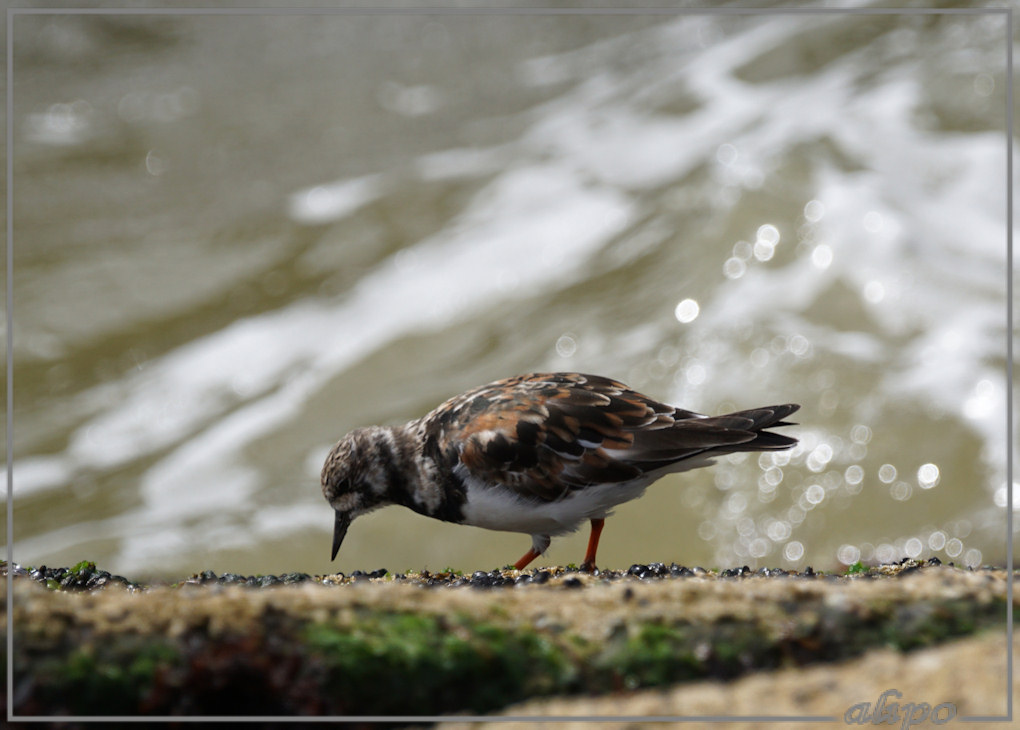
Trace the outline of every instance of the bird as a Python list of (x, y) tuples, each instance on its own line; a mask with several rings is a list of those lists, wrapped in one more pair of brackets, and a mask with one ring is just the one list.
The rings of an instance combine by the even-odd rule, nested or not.
[(800, 408), (797, 404), (773, 405), (711, 417), (657, 401), (609, 377), (571, 372), (523, 374), (476, 387), (449, 399), (422, 417), (399, 426), (370, 426), (352, 430), (331, 449), (321, 471), (322, 492), (335, 514), (331, 557), (334, 561), (353, 519), (386, 505), (401, 505), (418, 513), (448, 522), (531, 535), (532, 546), (513, 566), (520, 571), (546, 551), (553, 537), (573, 532), (588, 520), (591, 532), (581, 570), (596, 572), (596, 554), (604, 524), (614, 507), (642, 496), (647, 487), (664, 475), (709, 465), (715, 457), (735, 452), (786, 450), (798, 440), (765, 429), (794, 425), (783, 420)]

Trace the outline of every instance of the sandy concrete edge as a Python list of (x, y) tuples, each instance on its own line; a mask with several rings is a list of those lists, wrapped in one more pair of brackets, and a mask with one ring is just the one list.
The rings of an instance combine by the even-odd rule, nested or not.
[[(499, 715), (504, 717), (665, 716), (757, 716), (764, 715), (835, 716), (835, 723), (731, 722), (711, 723), (709, 727), (748, 730), (754, 728), (847, 726), (843, 714), (856, 703), (869, 703), (872, 713), (883, 693), (895, 688), (902, 696), (888, 695), (884, 705), (887, 712), (893, 712), (892, 702), (897, 702), (898, 720), (880, 724), (885, 727), (902, 727), (905, 705), (953, 703), (957, 714), (945, 724), (955, 728), (1016, 726), (963, 720), (972, 716), (1003, 715), (1006, 711), (1007, 641), (1003, 633), (986, 632), (981, 635), (906, 654), (884, 649), (874, 650), (860, 658), (841, 663), (761, 673), (731, 682), (698, 682), (663, 691), (647, 690), (595, 698), (559, 698), (531, 701), (509, 707)], [(562, 722), (520, 722), (462, 723), (451, 721), (437, 726), (445, 730), (460, 730), (490, 726), (497, 730), (520, 727), (570, 730), (593, 726), (590, 721)], [(597, 723), (599, 730), (614, 730), (644, 726), (664, 728), (663, 724), (630, 720)], [(929, 719), (909, 727), (924, 728), (940, 726)], [(1014, 652), (1020, 651), (1020, 638), (1013, 636)], [(1015, 703), (1019, 697), (1016, 682), (1012, 688)], [(949, 709), (940, 710), (940, 719), (947, 717)], [(919, 717), (922, 710), (912, 710)]]

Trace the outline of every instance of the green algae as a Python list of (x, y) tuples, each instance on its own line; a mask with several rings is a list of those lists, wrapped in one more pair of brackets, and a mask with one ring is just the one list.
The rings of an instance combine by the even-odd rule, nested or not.
[(80, 578), (85, 577), (95, 572), (97, 568), (96, 563), (93, 561), (83, 560), (72, 567), (69, 572)]
[(509, 702), (564, 690), (575, 672), (562, 650), (539, 633), (508, 628), (459, 616), (450, 621), (436, 616), (401, 613), (373, 615), (354, 626), (311, 624), (302, 633), (308, 649), (328, 666), (326, 689), (340, 706), (340, 712), (354, 714), (391, 714), (395, 707), (421, 714), (436, 714), (457, 710), (487, 712), (504, 706)]
[(350, 620), (312, 623), (275, 616), (271, 636), (258, 632), (214, 637), (196, 630), (172, 643), (162, 638), (117, 634), (90, 645), (47, 649), (15, 635), (16, 685), (23, 690), (19, 714), (132, 714), (147, 713), (246, 714), (436, 715), (460, 712), (487, 713), (528, 698), (664, 686), (700, 679), (728, 680), (755, 671), (849, 658), (875, 647), (918, 648), (998, 624), (1005, 602), (977, 606), (965, 600), (881, 611), (867, 615), (826, 609), (802, 618), (783, 630), (755, 621), (728, 619), (707, 623), (693, 622), (633, 621), (602, 641), (585, 639), (567, 629), (507, 625), (503, 619), (481, 620), (462, 615), (450, 617), (407, 612), (365, 611)]
[(854, 575), (867, 573), (867, 569), (861, 561), (858, 561), (847, 567), (846, 575)]
[(54, 655), (47, 656), (35, 666), (31, 679), (18, 673), (16, 664), (16, 685), (29, 681), (35, 690), (23, 714), (32, 714), (31, 705), (39, 705), (48, 714), (114, 715), (135, 714), (139, 712), (141, 699), (149, 695), (156, 681), (157, 673), (180, 662), (179, 650), (168, 642), (137, 637), (124, 638), (114, 642), (80, 646), (69, 650), (64, 656)]

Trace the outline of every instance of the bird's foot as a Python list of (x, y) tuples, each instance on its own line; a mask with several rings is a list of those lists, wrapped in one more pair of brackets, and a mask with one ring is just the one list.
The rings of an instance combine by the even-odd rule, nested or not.
[(536, 558), (541, 554), (533, 549), (529, 549), (514, 565), (514, 568), (519, 571), (522, 570)]

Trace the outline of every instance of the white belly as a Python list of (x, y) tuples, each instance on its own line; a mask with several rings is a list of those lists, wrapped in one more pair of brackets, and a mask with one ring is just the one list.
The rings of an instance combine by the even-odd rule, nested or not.
[(466, 503), (462, 506), (466, 524), (496, 530), (554, 536), (574, 531), (587, 520), (606, 517), (615, 506), (639, 497), (653, 479), (623, 483), (599, 485), (575, 490), (563, 499), (553, 502), (534, 501), (519, 497), (507, 489), (489, 486), (467, 477)]

